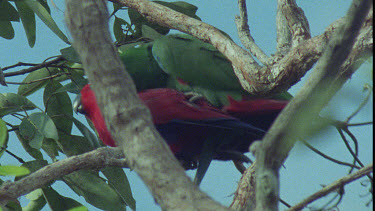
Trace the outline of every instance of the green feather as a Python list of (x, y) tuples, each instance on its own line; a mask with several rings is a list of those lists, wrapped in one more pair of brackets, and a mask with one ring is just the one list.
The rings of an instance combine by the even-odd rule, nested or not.
[(152, 47), (152, 43), (142, 43), (132, 47), (122, 49), (122, 52), (120, 52), (120, 58), (124, 64), (127, 71), (131, 76), (136, 86), (138, 91), (147, 89), (156, 88), (166, 87), (168, 82), (169, 77), (159, 66), (154, 59), (151, 52)]
[[(215, 106), (220, 107), (228, 104), (228, 95), (234, 99), (241, 100), (243, 96), (250, 96), (242, 87), (234, 72), (230, 61), (213, 46), (189, 35), (185, 34), (171, 34), (173, 35), (161, 36), (152, 42), (139, 44), (134, 47), (123, 48), (122, 52), (120, 56), (136, 85), (138, 91), (154, 88), (162, 88), (166, 87), (185, 92), (195, 92), (204, 96), (211, 103)], [(271, 98), (280, 99), (290, 99), (291, 95), (286, 92)]]
[(218, 51), (211, 45), (203, 42), (189, 35), (183, 34), (174, 35), (164, 36), (154, 41), (152, 52), (154, 57), (162, 69), (167, 73), (181, 79), (186, 82), (191, 86), (196, 86), (208, 89), (224, 91), (240, 91), (243, 89), (233, 71), (231, 63)]

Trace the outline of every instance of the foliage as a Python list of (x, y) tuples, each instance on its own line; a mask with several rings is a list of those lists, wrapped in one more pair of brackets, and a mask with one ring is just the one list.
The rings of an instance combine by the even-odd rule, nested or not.
[[(24, 149), (34, 160), (25, 162), (21, 159), (22, 167), (0, 166), (0, 175), (19, 175), (40, 169), (49, 164), (47, 160), (58, 161), (58, 157), (62, 155), (69, 157), (83, 153), (101, 146), (96, 137), (85, 125), (73, 117), (72, 103), (68, 93), (77, 94), (88, 81), (84, 77), (84, 73), (79, 62), (79, 58), (73, 48), (69, 47), (60, 50), (64, 59), (52, 59), (49, 65), (43, 64), (35, 65), (19, 85), (17, 93), (6, 93), (0, 94), (0, 118), (0, 143), (1, 147), (0, 156), (4, 153), (8, 140), (8, 130), (6, 124), (16, 134)], [(73, 191), (82, 196), (92, 205), (105, 210), (114, 210), (123, 209), (127, 206), (134, 210), (135, 204), (127, 177), (122, 169), (118, 167), (107, 167), (99, 171), (89, 170), (81, 170), (65, 176), (61, 178)], [(36, 35), (36, 14), (60, 39), (69, 44), (68, 39), (58, 27), (51, 15), (51, 11), (46, 0), (21, 0), (12, 2), (7, 0), (2, 0), (0, 10), (0, 36), (6, 39), (14, 39), (14, 30), (12, 24), (16, 24), (21, 21), (25, 31), (30, 48), (35, 45)], [(147, 21), (136, 11), (114, 4), (114, 10), (112, 14), (115, 18), (113, 29), (117, 43), (132, 42), (143, 37), (153, 37), (154, 30), (164, 34), (168, 33), (169, 29)], [(64, 210), (80, 210), (83, 206), (74, 199), (62, 196), (50, 186), (30, 192), (26, 197), (32, 201), (23, 209), (39, 210), (47, 204), (51, 209), (64, 207)], [(198, 8), (185, 2), (167, 2), (157, 1), (155, 2), (198, 19), (195, 13)], [(43, 91), (44, 108), (39, 108), (27, 98), (39, 91)], [(122, 9), (129, 9), (130, 23), (115, 14)], [(8, 118), (19, 119), (20, 123), (16, 125), (12, 125), (6, 122)], [(72, 135), (73, 124), (79, 129), (83, 136)], [(145, 26), (151, 27), (153, 29), (148, 31)], [(11, 203), (6, 206), (13, 206)], [(17, 209), (21, 208), (17, 204)]]
[[(0, 93), (0, 136), (0, 158), (6, 150), (8, 141), (8, 134), (14, 132), (23, 146), (23, 150), (31, 156), (34, 160), (22, 161), (21, 167), (7, 166), (0, 166), (0, 175), (13, 175), (19, 179), (27, 173), (36, 171), (52, 162), (58, 161), (61, 156), (69, 157), (87, 152), (101, 146), (95, 135), (82, 123), (73, 117), (72, 102), (68, 94), (77, 94), (82, 87), (87, 83), (82, 67), (79, 63), (80, 59), (72, 47), (60, 49), (61, 56), (48, 60), (41, 64), (37, 64), (25, 70), (26, 76), (20, 84), (16, 93)], [(71, 188), (77, 194), (84, 197), (87, 202), (100, 209), (111, 210), (128, 207), (135, 210), (136, 206), (127, 177), (122, 169), (118, 167), (109, 167), (99, 170), (81, 170), (62, 177), (61, 180)], [(14, 39), (14, 33), (13, 24), (21, 21), (30, 47), (35, 46), (36, 34), (36, 25), (35, 14), (62, 40), (69, 44), (68, 39), (56, 24), (51, 15), (51, 11), (46, 0), (19, 0), (15, 1), (3, 0), (0, 3), (0, 36), (6, 39)], [(113, 31), (119, 51), (160, 37), (169, 33), (170, 29), (148, 21), (135, 10), (113, 3), (113, 10), (111, 14), (114, 18)], [(74, 199), (61, 195), (49, 185), (34, 191), (25, 196), (32, 201), (23, 209), (37, 210), (42, 209), (47, 203), (52, 209), (79, 210), (88, 210)], [(154, 1), (160, 4), (199, 20), (201, 19), (196, 15), (197, 7), (185, 2), (172, 2)], [(43, 93), (44, 108), (38, 108), (28, 97), (39, 91)], [(121, 17), (117, 13), (122, 10), (128, 10), (129, 21)], [(6, 206), (21, 210), (20, 204), (11, 202)], [(83, 136), (71, 134), (73, 126), (77, 127)], [(6, 121), (11, 118), (20, 120), (18, 125), (12, 125)], [(351, 135), (346, 126), (340, 129), (349, 135)], [(213, 47), (207, 44), (208, 51), (214, 51)], [(219, 60), (223, 59), (221, 54), (214, 57)], [(207, 58), (202, 56), (201, 59), (205, 60)], [(159, 58), (166, 60), (170, 58)]]

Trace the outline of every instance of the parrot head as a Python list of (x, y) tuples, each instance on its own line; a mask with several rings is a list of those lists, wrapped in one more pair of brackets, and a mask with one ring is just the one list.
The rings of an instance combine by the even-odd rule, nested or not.
[(115, 142), (112, 138), (110, 133), (106, 126), (104, 118), (97, 104), (96, 97), (94, 93), (91, 89), (89, 84), (85, 86), (84, 86), (80, 94), (79, 93), (73, 103), (73, 109), (77, 114), (77, 112), (83, 114), (88, 118), (89, 118), (94, 125), (95, 128), (98, 133), (99, 137), (103, 142), (105, 144), (109, 146), (115, 147), (116, 146)]

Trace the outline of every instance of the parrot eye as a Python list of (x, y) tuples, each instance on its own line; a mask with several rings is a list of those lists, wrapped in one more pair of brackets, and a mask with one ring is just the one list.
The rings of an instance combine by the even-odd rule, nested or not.
[(81, 96), (79, 93), (73, 102), (73, 109), (75, 113), (77, 113), (86, 114), (86, 113), (83, 107), (81, 100)]

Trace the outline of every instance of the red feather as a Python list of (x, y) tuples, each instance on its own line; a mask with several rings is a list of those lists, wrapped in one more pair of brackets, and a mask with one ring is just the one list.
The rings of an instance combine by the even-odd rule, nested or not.
[(154, 124), (162, 124), (167, 123), (174, 119), (185, 120), (199, 120), (219, 118), (223, 118), (234, 119), (234, 118), (226, 114), (222, 113), (222, 111), (211, 106), (201, 106), (197, 103), (193, 103), (189, 102), (189, 98), (181, 92), (172, 89), (161, 88), (157, 89), (152, 89), (144, 91), (139, 93), (139, 96), (150, 110), (153, 118)]
[(109, 146), (116, 147), (115, 142), (112, 138), (110, 133), (107, 128), (104, 118), (97, 103), (96, 98), (94, 93), (91, 89), (89, 84), (88, 84), (82, 88), (81, 93), (81, 102), (84, 109), (86, 115), (92, 122), (99, 135), (99, 137), (103, 142), (105, 144)]
[(229, 102), (229, 106), (225, 106), (223, 107), (223, 111), (229, 113), (237, 113), (247, 115), (263, 115), (281, 111), (288, 103), (288, 101), (279, 100), (267, 99), (261, 99), (245, 100), (237, 101), (230, 96), (228, 96)]
[[(201, 107), (188, 101), (189, 98), (182, 93), (171, 89), (159, 88), (161, 89), (153, 89), (144, 91), (138, 94), (139, 96), (150, 110), (152, 115), (154, 124), (162, 124), (170, 122), (172, 120), (195, 120), (216, 119), (220, 118), (227, 119), (236, 119), (221, 112), (220, 110), (213, 107), (209, 107), (207, 102), (201, 102), (201, 104), (205, 104), (205, 106)], [(115, 143), (107, 129), (103, 116), (97, 104), (95, 95), (88, 83), (81, 91), (81, 102), (87, 116), (93, 123), (99, 135), (99, 138), (107, 145), (112, 146), (116, 146)], [(179, 146), (171, 147), (176, 149), (172, 151), (178, 151)]]

